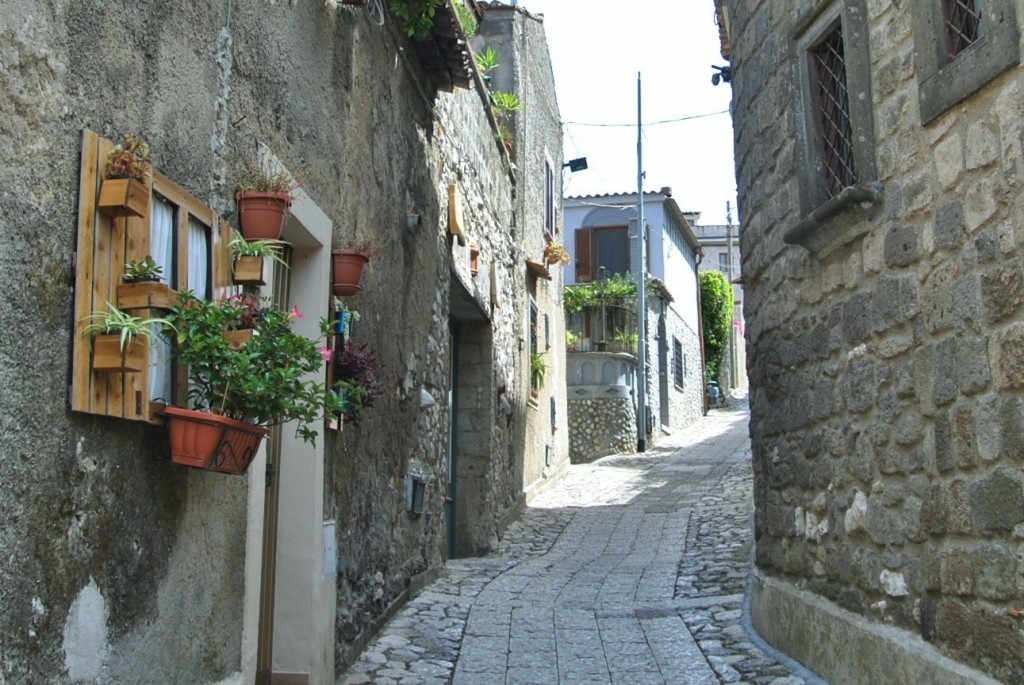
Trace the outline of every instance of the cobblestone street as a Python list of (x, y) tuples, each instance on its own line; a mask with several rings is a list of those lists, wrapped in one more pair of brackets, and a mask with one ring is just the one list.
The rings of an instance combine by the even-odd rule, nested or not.
[(565, 476), (539, 495), (507, 533), (496, 556), (448, 562), (445, 576), (425, 588), (404, 607), (338, 681), (344, 685), (442, 685), (664, 684), (745, 683), (792, 685), (806, 682), (759, 649), (743, 627), (743, 601), (750, 556), (751, 475), (745, 403), (711, 413), (695, 425), (668, 438), (647, 453), (608, 457), (590, 464), (572, 466)]

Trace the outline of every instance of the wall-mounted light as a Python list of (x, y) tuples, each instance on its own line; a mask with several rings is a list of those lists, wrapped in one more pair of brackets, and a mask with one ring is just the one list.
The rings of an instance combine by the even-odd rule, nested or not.
[(730, 65), (722, 66), (712, 65), (712, 68), (718, 72), (712, 75), (712, 83), (715, 87), (721, 82), (730, 83), (732, 76), (732, 68)]
[(573, 159), (563, 164), (563, 168), (568, 167), (572, 173), (588, 169), (587, 159), (584, 157)]

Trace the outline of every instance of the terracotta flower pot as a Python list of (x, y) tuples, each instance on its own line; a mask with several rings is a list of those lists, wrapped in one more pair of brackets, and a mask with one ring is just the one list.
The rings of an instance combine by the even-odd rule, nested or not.
[(168, 406), (164, 408), (170, 435), (171, 459), (173, 463), (190, 467), (232, 474), (240, 474), (245, 472), (259, 448), (260, 440), (270, 432), (266, 427), (248, 424), (210, 413)]
[(361, 290), (360, 282), (364, 268), (370, 259), (365, 253), (349, 250), (334, 249), (332, 253), (332, 291), (339, 296), (357, 295)]
[(240, 231), (247, 241), (272, 239), (276, 240), (280, 238), (291, 201), (290, 197), (287, 193), (273, 192), (243, 191), (236, 194), (236, 202), (238, 207)]

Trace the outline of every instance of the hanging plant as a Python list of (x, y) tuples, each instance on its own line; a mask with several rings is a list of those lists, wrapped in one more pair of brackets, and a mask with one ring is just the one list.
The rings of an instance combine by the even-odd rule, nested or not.
[(360, 345), (352, 342), (347, 342), (342, 344), (333, 356), (334, 372), (334, 387), (341, 399), (343, 408), (341, 413), (346, 422), (357, 424), (362, 411), (373, 406), (376, 400), (384, 394), (379, 378), (380, 371), (375, 354), (365, 343)]
[(149, 193), (145, 183), (145, 178), (151, 171), (149, 144), (142, 137), (126, 133), (122, 138), (122, 142), (110, 149), (105, 166), (105, 177), (102, 182), (97, 206), (100, 212), (112, 217), (144, 217), (148, 211)]

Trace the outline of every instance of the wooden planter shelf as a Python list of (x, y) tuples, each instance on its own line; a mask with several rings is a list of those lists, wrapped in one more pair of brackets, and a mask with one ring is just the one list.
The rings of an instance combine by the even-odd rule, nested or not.
[(148, 360), (148, 349), (147, 340), (143, 337), (133, 337), (122, 351), (119, 334), (110, 334), (94, 336), (93, 345), (92, 370), (96, 372), (105, 372), (120, 373), (139, 372), (146, 368)]
[(243, 285), (266, 285), (264, 273), (264, 257), (244, 256), (237, 259), (234, 264), (233, 269), (233, 279), (235, 283)]
[(165, 284), (158, 282), (131, 282), (118, 285), (117, 290), (117, 307), (122, 310), (153, 308), (169, 310), (175, 306), (177, 302), (178, 293)]
[(123, 178), (119, 179), (103, 179), (97, 205), (100, 212), (112, 217), (125, 217), (129, 216), (144, 217), (148, 213), (149, 195), (149, 190), (144, 182), (131, 178)]

